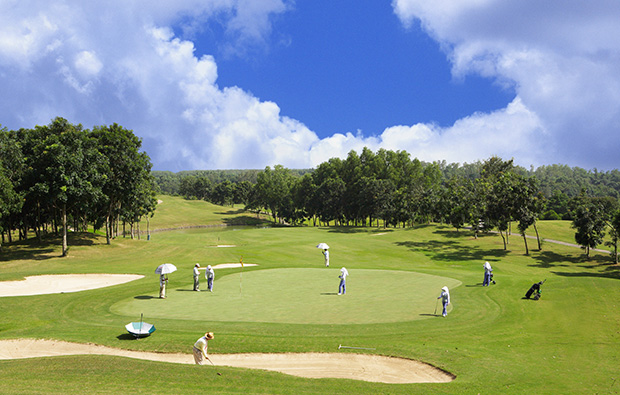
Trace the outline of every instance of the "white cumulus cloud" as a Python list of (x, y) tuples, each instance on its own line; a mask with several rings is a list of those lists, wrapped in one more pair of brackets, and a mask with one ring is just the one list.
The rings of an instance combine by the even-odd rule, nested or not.
[[(514, 159), (521, 164), (565, 163), (585, 167), (618, 167), (614, 156), (620, 147), (616, 137), (620, 122), (620, 23), (620, 3), (609, 0), (546, 2), (530, 0), (393, 0), (393, 10), (405, 26), (418, 23), (442, 47), (456, 79), (481, 74), (515, 90), (517, 96), (505, 108), (488, 113), (474, 113), (445, 128), (434, 124), (386, 125), (382, 133), (373, 137), (347, 130), (321, 139), (302, 122), (282, 114), (278, 103), (261, 100), (239, 86), (218, 86), (218, 66), (212, 54), (198, 55), (190, 38), (216, 23), (224, 29), (224, 42), (218, 43), (222, 52), (233, 55), (270, 42), (272, 16), (284, 16), (293, 5), (293, 0), (181, 0), (173, 2), (131, 1), (86, 2), (75, 0), (5, 0), (0, 3), (0, 124), (10, 128), (31, 127), (48, 123), (57, 115), (86, 127), (117, 122), (143, 138), (144, 146), (158, 169), (180, 170), (224, 168), (261, 168), (278, 164), (293, 168), (309, 168), (336, 156), (344, 158), (352, 148), (361, 153), (362, 147), (407, 150), (411, 155), (427, 161), (469, 162), (495, 155)], [(174, 32), (184, 31), (183, 39)]]

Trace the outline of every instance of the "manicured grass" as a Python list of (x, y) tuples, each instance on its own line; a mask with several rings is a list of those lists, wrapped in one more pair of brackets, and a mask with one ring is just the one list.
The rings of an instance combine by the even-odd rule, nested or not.
[[(179, 196), (159, 195), (155, 216), (149, 220), (149, 227), (152, 230), (210, 225), (211, 226), (240, 224), (253, 225), (266, 223), (266, 217), (263, 215), (258, 216), (255, 214), (244, 211), (242, 206), (227, 207), (217, 206), (211, 203), (200, 200), (187, 200)], [(141, 221), (141, 230), (146, 232), (146, 220)]]
[(346, 295), (338, 295), (339, 270), (332, 268), (315, 269), (300, 268), (259, 270), (229, 274), (218, 280), (216, 292), (192, 292), (191, 284), (184, 288), (169, 290), (166, 300), (158, 299), (156, 293), (132, 298), (112, 305), (111, 312), (128, 315), (140, 311), (153, 318), (186, 319), (208, 321), (254, 322), (311, 324), (360, 324), (411, 321), (419, 319), (433, 317), (436, 298), (442, 286), (453, 288), (461, 284), (458, 280), (418, 273), (387, 270), (350, 269)]
[[(101, 236), (72, 235), (70, 255), (61, 259), (56, 241), (39, 245), (34, 241), (6, 246), (0, 258), (0, 280), (10, 280), (33, 274), (72, 273), (141, 273), (147, 277), (128, 284), (78, 293), (0, 298), (0, 339), (30, 337), (94, 343), (129, 349), (189, 353), (193, 342), (208, 329), (217, 333), (208, 350), (213, 353), (254, 352), (336, 352), (339, 344), (377, 348), (372, 353), (418, 359), (438, 366), (458, 376), (452, 383), (391, 385), (332, 379), (305, 379), (264, 371), (218, 367), (221, 377), (208, 367), (169, 364), (102, 356), (83, 356), (0, 361), (0, 393), (120, 393), (135, 392), (159, 394), (195, 393), (298, 394), (303, 393), (480, 394), (522, 394), (613, 393), (620, 390), (615, 382), (620, 348), (620, 316), (618, 312), (620, 268), (612, 264), (608, 255), (596, 253), (586, 262), (580, 249), (548, 243), (538, 252), (533, 242), (527, 257), (521, 239), (512, 236), (507, 252), (499, 235), (489, 234), (474, 239), (471, 233), (440, 225), (423, 225), (411, 229), (319, 228), (221, 228), (189, 229), (155, 233), (150, 241), (117, 238), (109, 247)], [(214, 294), (190, 292), (192, 264), (238, 263), (240, 259), (260, 266), (244, 268), (242, 296), (239, 297), (239, 269), (217, 269)], [(435, 278), (462, 283), (450, 289), (454, 308), (447, 318), (424, 316), (433, 312), (438, 291)], [(171, 275), (168, 300), (140, 298), (156, 296), (158, 284), (154, 269), (163, 262), (172, 262), (180, 269)], [(155, 323), (157, 331), (147, 339), (135, 340), (125, 332), (124, 324), (138, 319), (143, 309), (146, 321)], [(349, 322), (326, 318), (330, 313), (316, 308), (323, 297), (335, 303), (351, 303)], [(371, 313), (384, 317), (379, 321), (360, 321), (366, 313), (385, 303), (385, 297), (397, 297), (395, 309)], [(339, 267), (350, 270), (347, 296), (319, 295), (337, 291)], [(521, 299), (533, 282), (547, 279), (539, 302)], [(492, 263), (497, 284), (481, 288), (483, 261)], [(323, 257), (315, 245), (322, 241), (331, 245), (331, 269), (323, 268)], [(184, 215), (198, 216), (197, 210), (209, 210), (200, 202), (189, 202)], [(293, 293), (313, 293), (305, 308)], [(272, 311), (277, 292), (287, 290), (280, 299), (282, 311)], [(150, 308), (160, 302), (171, 308), (167, 314)], [(377, 279), (376, 294), (361, 289), (372, 286), (370, 278)], [(540, 229), (542, 238), (560, 239)], [(302, 282), (317, 273), (311, 287)], [(195, 311), (199, 319), (187, 318), (187, 311)], [(189, 223), (195, 220), (179, 218), (177, 223)], [(307, 311), (307, 320), (295, 310)], [(235, 304), (236, 297), (245, 299), (243, 304)], [(429, 278), (429, 286), (416, 281)], [(171, 227), (169, 218), (161, 227)], [(208, 304), (211, 299), (218, 301), (217, 306)], [(272, 313), (268, 322), (260, 318)], [(267, 301), (255, 298), (270, 295)], [(235, 245), (223, 249), (215, 245)]]

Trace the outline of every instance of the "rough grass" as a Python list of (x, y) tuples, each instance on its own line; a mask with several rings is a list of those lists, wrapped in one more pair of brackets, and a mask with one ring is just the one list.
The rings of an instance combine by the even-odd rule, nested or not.
[[(40, 245), (34, 241), (5, 246), (0, 263), (0, 281), (36, 274), (67, 273), (137, 273), (147, 277), (131, 283), (78, 293), (5, 298), (0, 301), (0, 339), (31, 337), (95, 343), (114, 347), (165, 352), (190, 352), (192, 343), (206, 330), (213, 330), (217, 337), (210, 345), (210, 352), (335, 352), (339, 344), (376, 348), (375, 353), (423, 360), (454, 373), (457, 380), (444, 384), (386, 385), (347, 380), (297, 378), (272, 372), (218, 367), (223, 376), (216, 376), (212, 368), (161, 363), (102, 356), (83, 356), (0, 361), (0, 393), (126, 393), (132, 391), (167, 394), (186, 393), (366, 393), (370, 394), (489, 393), (614, 393), (620, 390), (615, 381), (618, 362), (620, 316), (618, 312), (620, 268), (611, 264), (608, 255), (596, 253), (586, 262), (580, 249), (546, 243), (539, 252), (530, 243), (531, 255), (525, 256), (522, 240), (513, 236), (506, 252), (500, 236), (489, 234), (474, 240), (471, 233), (436, 224), (406, 229), (320, 228), (207, 228), (156, 233), (150, 241), (117, 238), (109, 247), (100, 236), (76, 236), (68, 258), (61, 258), (55, 243)], [(180, 267), (171, 277), (170, 289), (176, 292), (163, 302), (186, 296), (207, 298), (215, 295), (180, 291), (190, 287), (192, 264), (238, 262), (240, 258), (260, 266), (243, 269), (249, 295), (252, 275), (267, 276), (259, 281), (281, 289), (280, 279), (306, 272), (331, 270), (335, 275), (325, 279), (328, 293), (337, 288), (337, 270), (345, 265), (351, 273), (347, 300), (358, 292), (355, 272), (387, 274), (382, 284), (401, 273), (406, 273), (396, 291), (410, 295), (412, 305), (430, 303), (429, 312), (434, 309), (434, 301), (420, 299), (426, 292), (416, 293), (414, 280), (406, 281), (417, 273), (453, 279), (463, 284), (452, 289), (453, 310), (447, 318), (438, 317), (370, 323), (277, 322), (241, 321), (224, 311), (228, 302), (221, 302), (221, 310), (210, 315), (208, 303), (187, 303), (205, 316), (198, 320), (179, 317), (152, 317), (158, 331), (146, 339), (134, 340), (125, 332), (124, 325), (139, 318), (140, 310), (118, 311), (117, 304), (151, 302), (138, 297), (157, 293), (156, 265), (169, 261)], [(222, 269), (216, 273), (216, 293), (238, 292), (238, 269)], [(497, 285), (481, 288), (483, 262), (487, 260), (493, 264)], [(545, 279), (541, 301), (521, 299), (532, 283)], [(331, 244), (331, 269), (323, 269), (323, 256), (314, 246), (320, 242)], [(197, 218), (205, 207), (202, 202), (189, 202), (184, 214)], [(560, 239), (552, 234), (546, 234), (539, 225), (542, 238)], [(280, 302), (286, 308), (291, 298), (284, 296)], [(247, 304), (260, 310), (257, 300)], [(179, 217), (177, 223), (193, 222)], [(162, 227), (169, 227), (171, 222), (161, 221)], [(223, 244), (237, 247), (215, 248)]]

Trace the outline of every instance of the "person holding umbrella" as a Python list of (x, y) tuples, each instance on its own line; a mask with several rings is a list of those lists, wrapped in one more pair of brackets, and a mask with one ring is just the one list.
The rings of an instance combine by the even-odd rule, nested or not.
[(214, 338), (214, 332), (207, 332), (204, 336), (198, 339), (195, 343), (193, 347), (193, 354), (195, 363), (199, 365), (203, 365), (204, 359), (208, 359), (207, 351), (208, 345), (208, 341)]
[(442, 301), (443, 309), (442, 316), (445, 317), (447, 316), (447, 307), (450, 303), (450, 297), (449, 290), (447, 286), (444, 286), (440, 295), (437, 299), (441, 299)]
[(319, 248), (323, 250), (323, 252), (322, 252), (325, 258), (325, 266), (328, 267), (329, 267), (329, 250), (328, 252), (329, 246), (325, 243), (319, 243), (317, 246), (317, 248)]
[(177, 270), (176, 266), (170, 263), (164, 263), (166, 264), (159, 265), (154, 272), (160, 275), (160, 293), (159, 298), (166, 298), (165, 291), (166, 293), (166, 285), (168, 281), (167, 274), (171, 273)]
[(341, 273), (339, 277), (340, 279), (339, 290), (338, 295), (342, 295), (346, 294), (346, 278), (349, 274), (346, 268), (342, 266), (341, 271)]
[(163, 299), (166, 298), (166, 285), (168, 281), (168, 278), (166, 274), (160, 274), (160, 289), (159, 298)]
[(209, 266), (208, 264), (205, 274), (205, 278), (207, 279), (207, 283), (209, 292), (211, 292), (213, 291), (214, 271), (210, 264)]

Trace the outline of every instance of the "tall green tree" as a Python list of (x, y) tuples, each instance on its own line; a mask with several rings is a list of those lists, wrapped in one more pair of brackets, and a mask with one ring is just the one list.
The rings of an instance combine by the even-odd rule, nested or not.
[(132, 224), (142, 216), (144, 212), (152, 212), (155, 207), (153, 202), (154, 188), (154, 180), (151, 174), (152, 165), (147, 154), (140, 151), (142, 142), (132, 131), (115, 123), (108, 126), (97, 126), (93, 128), (93, 137), (97, 140), (99, 150), (106, 160), (102, 170), (105, 175), (105, 183), (102, 192), (105, 197), (105, 205), (106, 241), (109, 245), (113, 232), (112, 222), (121, 216)]
[(603, 211), (601, 207), (593, 202), (591, 198), (587, 196), (583, 192), (578, 197), (574, 199), (574, 210), (572, 227), (576, 229), (575, 240), (586, 252), (586, 257), (589, 258), (590, 250), (597, 247), (603, 241), (605, 226), (605, 220)]
[(608, 224), (609, 228), (609, 233), (611, 240), (605, 243), (612, 248), (611, 254), (615, 264), (617, 265), (619, 260), (618, 253), (618, 244), (620, 237), (620, 210), (616, 210), (611, 216)]
[(34, 156), (29, 158), (28, 162), (30, 173), (30, 177), (34, 182), (30, 188), (40, 194), (45, 193), (48, 200), (52, 206), (60, 210), (62, 226), (62, 256), (66, 256), (68, 251), (67, 236), (67, 214), (73, 210), (99, 201), (103, 198), (102, 189), (105, 178), (103, 169), (105, 165), (105, 159), (98, 149), (97, 142), (88, 131), (83, 130), (81, 125), (73, 125), (63, 118), (57, 117), (48, 126), (37, 126), (34, 131), (33, 152)]

